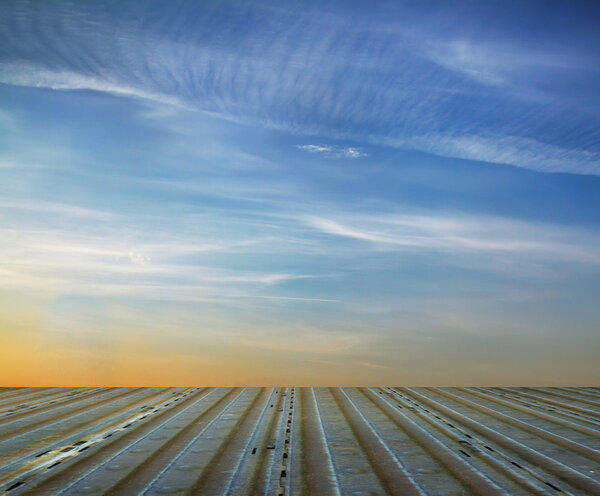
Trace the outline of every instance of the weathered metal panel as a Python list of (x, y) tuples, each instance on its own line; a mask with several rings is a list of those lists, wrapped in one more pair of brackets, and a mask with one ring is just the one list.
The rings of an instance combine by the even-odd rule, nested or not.
[(403, 495), (600, 494), (600, 389), (589, 388), (278, 388), (0, 388), (0, 489), (4, 494), (65, 495), (73, 494), (326, 495), (394, 494)]

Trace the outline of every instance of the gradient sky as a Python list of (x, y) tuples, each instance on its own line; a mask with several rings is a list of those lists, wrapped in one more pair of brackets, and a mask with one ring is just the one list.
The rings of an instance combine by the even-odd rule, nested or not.
[(600, 385), (600, 13), (596, 2), (263, 2), (3, 1), (0, 11), (0, 385), (340, 385), (575, 384)]

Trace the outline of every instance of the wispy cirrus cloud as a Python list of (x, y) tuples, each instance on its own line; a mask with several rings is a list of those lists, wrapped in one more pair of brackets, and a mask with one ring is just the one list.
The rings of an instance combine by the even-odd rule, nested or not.
[(555, 43), (544, 46), (534, 43), (528, 43), (519, 45), (510, 40), (492, 41), (471, 40), (467, 38), (462, 39), (432, 40), (424, 44), (422, 53), (437, 64), (452, 71), (463, 74), (479, 82), (496, 86), (508, 86), (518, 91), (518, 81), (523, 79), (526, 74), (542, 73), (547, 75), (556, 74), (562, 71), (571, 71), (584, 70), (594, 63), (589, 54), (581, 53), (566, 53), (563, 45)]
[(148, 91), (127, 83), (113, 82), (106, 78), (92, 76), (81, 73), (64, 70), (56, 70), (46, 69), (30, 63), (10, 63), (1, 63), (1, 72), (5, 82), (16, 85), (30, 87), (47, 88), (55, 90), (88, 90), (108, 93), (113, 95), (152, 101), (178, 107), (184, 106), (179, 98), (157, 91)]
[(137, 299), (167, 299), (171, 301), (191, 301), (195, 299), (234, 298), (268, 298), (284, 300), (329, 301), (324, 298), (260, 293), (265, 289), (293, 281), (328, 276), (310, 274), (273, 272), (243, 269), (237, 270), (181, 261), (181, 254), (218, 253), (227, 248), (215, 246), (209, 251), (198, 246), (198, 240), (164, 242), (159, 245), (141, 243), (111, 233), (110, 240), (100, 232), (93, 234), (68, 234), (63, 231), (47, 230), (30, 230), (26, 232), (12, 229), (2, 229), (2, 237), (11, 240), (0, 246), (1, 274), (0, 290), (23, 290), (38, 294), (104, 296), (125, 296)]
[[(600, 73), (592, 68), (599, 55), (593, 50), (556, 42), (539, 37), (515, 43), (508, 28), (492, 42), (466, 27), (451, 36), (442, 34), (445, 23), (437, 19), (429, 19), (405, 6), (387, 15), (364, 15), (358, 24), (344, 8), (334, 13), (292, 4), (282, 9), (259, 3), (243, 7), (244, 16), (232, 15), (241, 8), (235, 1), (195, 9), (193, 3), (178, 4), (177, 26), (157, 21), (175, 13), (157, 3), (139, 13), (134, 3), (118, 12), (100, 4), (83, 4), (62, 8), (25, 2), (7, 2), (0, 30), (0, 81), (8, 84), (69, 90), (91, 90), (208, 112), (236, 122), (252, 123), (305, 135), (354, 140), (358, 146), (327, 149), (331, 145), (307, 144), (301, 149), (333, 157), (356, 158), (363, 156), (360, 145), (394, 143), (399, 147), (479, 161), (507, 164), (539, 171), (598, 174), (597, 119), (586, 110), (598, 102), (598, 94), (592, 88)], [(246, 25), (241, 19), (260, 16), (261, 25)], [(572, 84), (580, 88), (574, 104)], [(557, 81), (556, 87), (548, 88), (547, 80)], [(470, 13), (458, 8), (467, 21)], [(136, 22), (140, 14), (146, 22)]]
[(569, 242), (565, 242), (565, 229), (554, 226), (499, 218), (490, 216), (441, 216), (434, 214), (419, 215), (401, 214), (362, 215), (358, 214), (346, 215), (334, 219), (310, 216), (302, 219), (307, 225), (323, 233), (369, 243), (379, 249), (390, 250), (426, 250), (450, 253), (506, 253), (521, 256), (536, 256), (548, 259), (566, 260), (596, 266), (600, 265), (600, 253), (595, 249), (600, 238), (597, 232), (579, 229), (570, 230)]
[(116, 213), (78, 205), (41, 200), (21, 199), (7, 199), (5, 200), (0, 200), (0, 209), (19, 211), (31, 212), (35, 214), (53, 215), (84, 219), (89, 219), (103, 221), (109, 221), (115, 219)]
[(541, 172), (557, 173), (562, 172), (587, 175), (600, 175), (600, 152), (583, 149), (568, 149), (532, 139), (515, 136), (489, 135), (450, 135), (430, 134), (405, 138), (388, 138), (376, 141), (398, 148), (412, 148), (418, 150), (425, 150), (437, 155), (478, 161), (490, 163), (505, 164)]
[(321, 154), (326, 157), (337, 158), (346, 158), (355, 159), (368, 156), (368, 154), (355, 147), (342, 147), (331, 145), (325, 145), (308, 144), (304, 145), (295, 145), (299, 149), (311, 153), (316, 153)]

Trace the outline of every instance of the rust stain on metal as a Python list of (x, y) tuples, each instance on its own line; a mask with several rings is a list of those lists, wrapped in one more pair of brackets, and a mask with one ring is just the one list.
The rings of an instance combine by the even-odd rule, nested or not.
[(140, 494), (247, 495), (442, 495), (600, 494), (600, 388), (305, 388), (285, 387), (273, 388), (0, 388), (0, 493), (10, 495)]

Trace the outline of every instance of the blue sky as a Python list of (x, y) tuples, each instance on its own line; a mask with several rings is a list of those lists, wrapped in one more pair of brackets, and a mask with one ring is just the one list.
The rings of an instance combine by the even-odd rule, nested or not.
[[(37, 356), (36, 365), (5, 365), (8, 382), (35, 381), (35, 376), (66, 383), (77, 373), (83, 382), (112, 383), (236, 383), (354, 384), (360, 383), (449, 384), (597, 383), (600, 377), (595, 355), (600, 346), (600, 45), (599, 11), (592, 3), (516, 2), (363, 3), (333, 2), (5, 2), (0, 17), (0, 326), (7, 354)], [(62, 357), (71, 364), (61, 372), (42, 364)], [(126, 363), (138, 364), (135, 374)]]

